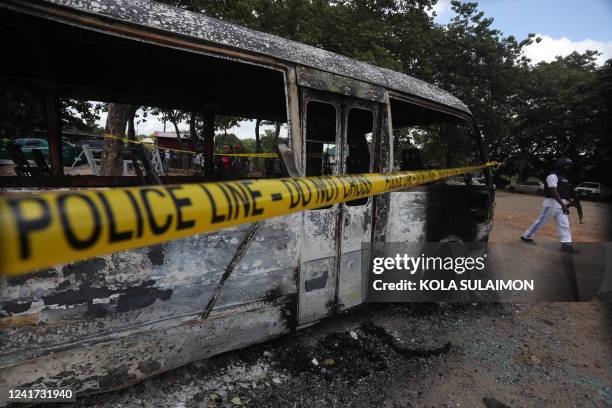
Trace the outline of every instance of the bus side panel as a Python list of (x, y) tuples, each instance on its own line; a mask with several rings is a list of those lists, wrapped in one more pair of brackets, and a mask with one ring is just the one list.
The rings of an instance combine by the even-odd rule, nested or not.
[[(62, 378), (66, 381), (76, 381), (75, 388), (92, 389), (106, 389), (105, 385), (91, 379), (124, 366), (121, 356), (130, 356), (135, 362), (130, 371), (137, 380), (149, 373), (135, 371), (140, 361), (140, 347), (152, 347), (149, 338), (158, 338), (147, 356), (163, 371), (194, 360), (266, 339), (295, 326), (296, 310), (298, 255), (298, 238), (301, 234), (301, 213), (264, 221), (252, 239), (244, 256), (225, 283), (211, 316), (211, 322), (202, 322), (200, 316), (224, 270), (234, 255), (249, 226), (242, 226), (213, 233), (194, 236), (143, 249), (125, 251), (9, 279), (0, 286), (1, 309), (0, 326), (0, 369), (3, 373), (4, 386), (20, 386), (40, 378)], [(187, 327), (203, 328), (213, 324), (215, 335), (201, 339), (198, 331), (191, 332)], [(24, 364), (37, 367), (37, 374), (31, 369), (29, 376), (13, 376)], [(87, 357), (88, 350), (101, 347), (100, 357)], [(72, 369), (56, 371), (50, 367), (61, 367), (62, 360)], [(233, 311), (248, 307), (250, 312), (243, 314)], [(51, 354), (56, 363), (43, 363)], [(242, 338), (235, 333), (244, 329), (246, 334)], [(182, 342), (188, 347), (182, 349), (174, 344)], [(225, 324), (232, 326), (232, 330), (223, 330)], [(205, 352), (198, 350), (198, 342)]]
[(390, 197), (389, 212), (389, 221), (387, 227), (386, 242), (410, 243), (421, 242), (425, 242), (427, 237), (427, 223), (428, 193), (425, 191), (401, 191), (389, 193)]

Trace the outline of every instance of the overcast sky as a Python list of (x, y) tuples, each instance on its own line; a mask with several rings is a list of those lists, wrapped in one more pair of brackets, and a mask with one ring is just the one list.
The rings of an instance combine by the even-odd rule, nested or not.
[[(494, 18), (493, 26), (507, 35), (514, 35), (518, 40), (522, 40), (530, 33), (534, 33), (543, 39), (540, 43), (534, 43), (525, 50), (525, 55), (535, 63), (542, 61), (553, 61), (557, 55), (565, 56), (576, 50), (582, 53), (588, 49), (602, 52), (598, 60), (600, 64), (612, 57), (612, 0), (479, 0), (479, 9), (485, 12), (485, 16)], [(437, 15), (435, 21), (441, 24), (447, 23), (453, 15), (450, 5), (450, 0), (440, 0), (434, 9)], [(254, 138), (254, 121), (240, 123), (240, 127), (236, 127), (228, 131), (242, 138)], [(138, 124), (138, 134), (147, 134), (164, 129), (162, 123), (149, 117), (146, 123)], [(103, 128), (107, 119), (105, 113), (98, 123)], [(187, 124), (181, 124), (181, 130), (188, 130)], [(165, 129), (172, 132), (172, 127), (169, 123)]]
[[(136, 123), (136, 133), (139, 135), (149, 135), (155, 131), (163, 131), (164, 129), (163, 122), (152, 116), (148, 116), (145, 122)], [(251, 120), (249, 121), (242, 121), (239, 126), (228, 129), (228, 133), (233, 133), (242, 139), (255, 138), (255, 120)], [(107, 113), (102, 113), (99, 121), (97, 122), (99, 126), (104, 127), (106, 123), (106, 119)], [(266, 129), (274, 130), (275, 126), (260, 126), (260, 134), (264, 134)], [(174, 132), (174, 126), (169, 122), (166, 123), (166, 132)], [(189, 127), (187, 123), (181, 123), (178, 128), (182, 131), (188, 131)], [(287, 129), (286, 125), (281, 128), (280, 137), (287, 137)]]

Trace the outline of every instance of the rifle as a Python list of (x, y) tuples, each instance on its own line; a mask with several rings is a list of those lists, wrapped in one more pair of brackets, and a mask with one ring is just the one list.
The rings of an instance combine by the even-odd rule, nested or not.
[(579, 196), (573, 188), (572, 191), (572, 201), (571, 205), (575, 206), (577, 210), (578, 215), (580, 224), (583, 224), (583, 212)]

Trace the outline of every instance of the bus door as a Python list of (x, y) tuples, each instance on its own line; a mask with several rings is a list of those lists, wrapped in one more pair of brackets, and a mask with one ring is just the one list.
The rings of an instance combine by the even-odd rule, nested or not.
[[(369, 245), (371, 241), (373, 220), (373, 196), (345, 202), (340, 207), (341, 212), (340, 235), (340, 257), (338, 283), (338, 295), (337, 304), (340, 311), (357, 305), (363, 302), (364, 294), (362, 288), (363, 283), (361, 267), (362, 255), (362, 244)], [(376, 128), (378, 112), (378, 104), (345, 98), (343, 106), (342, 153), (342, 174), (356, 174), (369, 173), (373, 172), (374, 154), (374, 143), (377, 133)], [(358, 183), (354, 188), (359, 189), (367, 188), (367, 185)]]
[[(302, 239), (299, 281), (299, 324), (304, 325), (320, 319), (333, 313), (360, 304), (363, 299), (361, 276), (361, 257), (362, 243), (370, 243), (372, 233), (372, 198), (365, 198), (314, 210), (308, 210), (303, 213), (304, 232)], [(373, 169), (373, 137), (376, 133), (377, 105), (335, 95), (302, 89), (302, 118), (303, 140), (305, 140), (306, 176), (334, 175), (368, 173)], [(355, 188), (368, 188), (363, 184), (356, 184)]]
[[(301, 241), (299, 284), (298, 324), (303, 325), (313, 322), (333, 313), (337, 295), (338, 246), (340, 211), (340, 204), (327, 207), (303, 211), (303, 232)], [(301, 112), (302, 136), (305, 143), (305, 176), (339, 175), (341, 166), (341, 157), (342, 99), (336, 95), (302, 89), (302, 107)]]

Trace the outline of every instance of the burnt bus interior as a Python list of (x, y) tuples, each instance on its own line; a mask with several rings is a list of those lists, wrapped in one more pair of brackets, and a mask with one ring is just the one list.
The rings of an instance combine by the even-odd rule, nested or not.
[[(399, 170), (419, 170), (438, 169), (478, 165), (487, 161), (482, 145), (474, 124), (467, 118), (438, 111), (391, 98), (390, 101), (394, 139), (395, 168)], [(428, 242), (437, 242), (452, 236), (459, 237), (465, 242), (474, 242), (486, 240), (487, 236), (482, 234), (482, 226), (487, 224), (492, 215), (493, 193), (491, 175), (487, 168), (477, 173), (468, 173), (426, 184), (412, 189), (426, 191), (429, 197), (426, 212), (427, 227), (423, 239)]]
[[(0, 90), (25, 93), (39, 102), (43, 123), (41, 127), (49, 143), (49, 164), (39, 158), (37, 166), (49, 166), (46, 177), (16, 177), (12, 175), (0, 175), (0, 185), (7, 187), (116, 186), (149, 183), (151, 179), (133, 176), (66, 175), (62, 163), (62, 130), (59, 107), (63, 99), (72, 98), (88, 101), (100, 101), (194, 112), (213, 119), (223, 115), (253, 118), (284, 124), (288, 123), (288, 88), (283, 67), (251, 63), (239, 56), (235, 59), (141, 41), (2, 9), (0, 13), (0, 40), (10, 63), (0, 64)], [(301, 123), (305, 128), (302, 136), (305, 161), (302, 168), (294, 160), (291, 143), (297, 140), (294, 134), (286, 139), (285, 154), (265, 161), (275, 162), (277, 171), (268, 173), (268, 178), (300, 174), (308, 176), (364, 173), (383, 170), (380, 146), (383, 132), (390, 132), (393, 141), (386, 152), (392, 151), (393, 163), (385, 168), (390, 171), (435, 169), (479, 164), (486, 160), (471, 118), (460, 112), (418, 99), (390, 93), (390, 129), (381, 128), (383, 112), (381, 103), (344, 98), (340, 95), (310, 90), (311, 97), (305, 98), (306, 92), (301, 88)], [(440, 195), (453, 195), (452, 200), (430, 200), (444, 206), (457, 199), (466, 206), (436, 209), (441, 228), (430, 228), (432, 241), (445, 231), (457, 211), (471, 213), (478, 222), (485, 222), (491, 214), (488, 169), (480, 173), (451, 178), (416, 188)], [(154, 178), (162, 183), (171, 183), (240, 178), (237, 174), (223, 174), (223, 168), (215, 172), (203, 171), (198, 174)], [(215, 136), (213, 126), (203, 126), (200, 148), (208, 162), (214, 162)], [(362, 206), (369, 202), (367, 198), (348, 202), (347, 206)], [(154, 40), (163, 43), (163, 37), (151, 35)]]
[[(54, 152), (61, 148), (62, 132), (59, 116), (59, 105), (62, 99), (71, 98), (87, 101), (100, 101), (168, 109), (178, 109), (210, 116), (226, 115), (235, 117), (258, 119), (280, 124), (287, 123), (287, 104), (283, 71), (227, 58), (213, 57), (199, 53), (137, 41), (22, 14), (3, 9), (0, 13), (0, 41), (10, 63), (0, 65), (0, 88), (3, 92), (24, 93), (39, 102), (44, 120), (42, 126), (49, 144), (49, 159), (53, 177), (40, 178), (36, 181), (3, 177), (2, 185), (60, 186), (127, 185), (141, 183), (136, 177), (69, 176), (64, 174), (61, 164), (54, 162)], [(199, 177), (162, 177), (164, 183), (191, 180), (212, 180), (215, 176), (205, 174)], [(275, 177), (288, 175), (280, 159), (266, 159), (280, 162)], [(202, 139), (209, 145), (215, 134), (203, 134)], [(18, 137), (33, 137), (30, 135), (14, 135)], [(213, 127), (208, 127), (210, 133), (214, 132)]]

